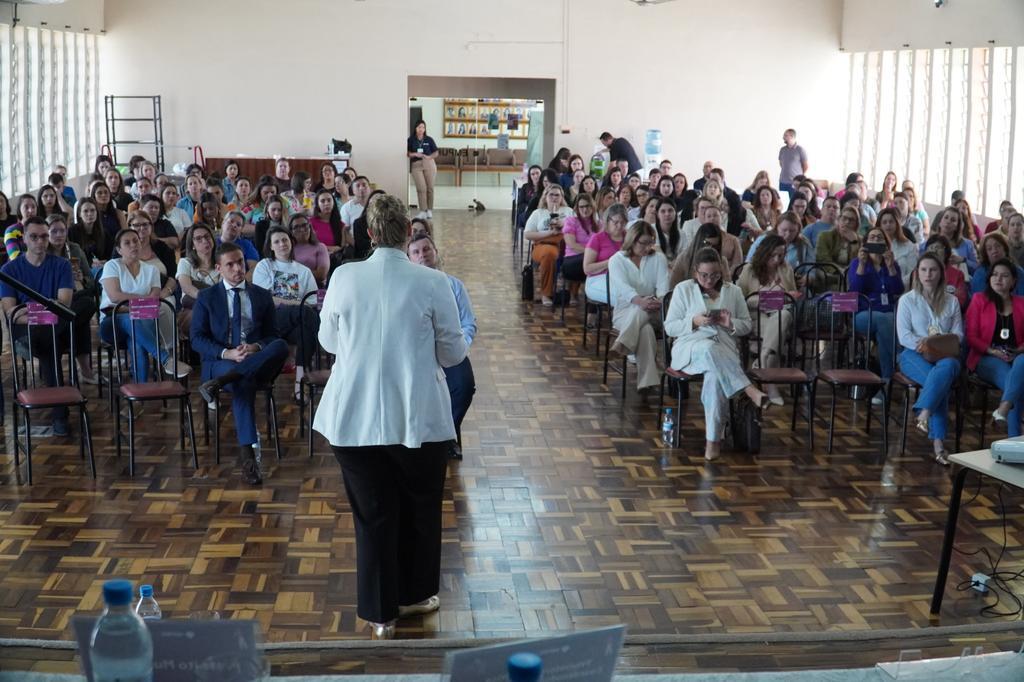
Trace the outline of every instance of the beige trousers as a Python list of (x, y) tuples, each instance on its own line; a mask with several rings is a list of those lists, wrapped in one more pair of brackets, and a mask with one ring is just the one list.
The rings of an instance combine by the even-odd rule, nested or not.
[(416, 159), (412, 164), (411, 171), (417, 194), (417, 206), (420, 211), (432, 211), (434, 202), (434, 185), (437, 169), (434, 158)]
[(637, 389), (660, 385), (661, 375), (657, 362), (657, 342), (656, 331), (661, 328), (660, 312), (648, 312), (633, 304), (614, 308), (612, 324), (619, 334), (615, 342), (616, 349), (635, 354), (638, 371)]

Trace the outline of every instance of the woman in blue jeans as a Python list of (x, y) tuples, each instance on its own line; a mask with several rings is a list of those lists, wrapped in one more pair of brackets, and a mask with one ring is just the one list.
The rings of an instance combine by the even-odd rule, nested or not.
[[(102, 313), (99, 332), (101, 339), (113, 345), (115, 330), (118, 335), (118, 341), (127, 344), (132, 344), (132, 322), (128, 314), (111, 315), (115, 306), (126, 300), (153, 298), (159, 299), (166, 293), (161, 288), (160, 275), (156, 267), (140, 260), (141, 241), (134, 229), (122, 229), (116, 234), (114, 243), (121, 257), (109, 260), (104, 266), (100, 278), (102, 289), (100, 307)], [(179, 378), (186, 376), (192, 369), (179, 360), (176, 373), (170, 354), (158, 344), (155, 320), (140, 320), (135, 323), (134, 345), (132, 349), (132, 364), (135, 381), (145, 383), (148, 379), (148, 355), (156, 358), (164, 372)], [(168, 286), (172, 287), (175, 280), (171, 279)]]
[(944, 334), (956, 334), (963, 342), (963, 327), (959, 304), (955, 296), (948, 293), (945, 286), (944, 264), (935, 253), (927, 252), (918, 259), (912, 290), (901, 298), (898, 306), (896, 322), (898, 339), (902, 350), (899, 357), (900, 367), (903, 373), (923, 387), (913, 407), (917, 413), (915, 427), (932, 439), (935, 459), (948, 466), (947, 453), (944, 443), (947, 431), (949, 393), (960, 371), (960, 357), (943, 358), (934, 363), (927, 361), (922, 352), (928, 337)]
[[(894, 256), (888, 236), (880, 228), (871, 228), (867, 234), (848, 270), (848, 289), (865, 295), (870, 302), (870, 313), (867, 303), (861, 299), (860, 310), (856, 314), (854, 323), (857, 333), (872, 335), (877, 346), (881, 378), (888, 379), (893, 373), (893, 353), (894, 314), (896, 298), (903, 293), (902, 275)], [(881, 398), (880, 392), (873, 401), (878, 402)]]
[(969, 347), (968, 366), (977, 376), (1002, 390), (1001, 402), (991, 416), (996, 425), (1005, 425), (1011, 437), (1021, 435), (1021, 420), (1024, 395), (1024, 304), (1024, 296), (1013, 295), (1017, 282), (1017, 271), (1014, 263), (1007, 259), (1001, 259), (991, 266), (985, 291), (974, 294), (966, 314), (966, 334)]

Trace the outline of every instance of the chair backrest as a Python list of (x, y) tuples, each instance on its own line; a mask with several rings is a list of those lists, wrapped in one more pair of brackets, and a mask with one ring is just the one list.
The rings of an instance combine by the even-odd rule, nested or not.
[[(831, 350), (833, 368), (857, 368), (856, 344), (857, 338), (854, 319), (859, 310), (861, 303), (865, 304), (865, 310), (868, 314), (868, 329), (873, 327), (873, 304), (866, 295), (858, 292), (829, 292), (821, 295), (816, 304), (815, 342), (819, 348), (822, 341), (828, 342)], [(821, 353), (815, 353), (816, 369), (821, 370)], [(867, 368), (867, 352), (863, 356), (863, 369)], [(822, 320), (828, 319), (827, 328), (823, 329)]]
[(522, 166), (526, 161), (526, 154), (527, 150), (523, 149), (514, 149), (513, 152), (513, 162), (516, 167)]
[[(39, 374), (40, 371), (33, 360), (37, 355), (41, 339), (33, 339), (33, 328), (45, 327), (49, 329), (49, 348), (44, 351), (52, 355), (52, 365), (56, 370), (57, 385), (64, 386), (63, 373), (60, 369), (60, 359), (63, 354), (59, 344), (59, 329), (60, 321), (58, 316), (37, 303), (29, 302), (15, 306), (5, 318), (12, 359), (14, 394), (25, 388), (35, 388), (38, 382), (46, 383)], [(71, 385), (77, 385), (77, 377), (75, 363), (74, 335), (69, 333), (69, 364)], [(27, 329), (24, 335), (16, 337), (14, 329), (23, 326)], [(22, 361), (21, 372), (18, 371), (18, 359)], [(19, 344), (22, 344), (23, 351), (19, 353)]]
[[(315, 315), (319, 316), (327, 290), (325, 288), (310, 292), (303, 296), (300, 302), (300, 310), (299, 308), (300, 320), (299, 328), (300, 334), (300, 348), (306, 348), (306, 326), (304, 323), (306, 315)], [(321, 346), (318, 341), (314, 346), (313, 363), (313, 369), (324, 369), (324, 356), (328, 355)]]
[[(666, 333), (662, 333), (664, 357), (666, 366), (671, 365), (671, 354), (672, 338)], [(664, 331), (667, 314), (674, 291), (670, 291), (663, 298), (660, 313), (661, 317), (662, 328)]]
[[(130, 335), (131, 349), (136, 346), (136, 334), (138, 325), (153, 324), (157, 348), (166, 348), (168, 344), (163, 343), (160, 326), (160, 315), (165, 306), (173, 317), (175, 313), (174, 306), (168, 301), (154, 297), (147, 297), (122, 301), (116, 305), (111, 313), (112, 315), (127, 314), (130, 320)], [(172, 339), (170, 346), (171, 363), (176, 376), (178, 359), (177, 355), (179, 343), (177, 324), (170, 324)], [(120, 357), (120, 350), (121, 336), (115, 325), (114, 336), (114, 357)], [(115, 361), (118, 385), (124, 385), (121, 363)], [(138, 376), (138, 368), (134, 368), (136, 377)], [(160, 377), (160, 371), (155, 376)]]
[(514, 158), (512, 150), (502, 149), (488, 149), (486, 152), (486, 164), (489, 166), (503, 166), (514, 167)]
[(846, 271), (837, 264), (829, 262), (805, 262), (800, 264), (793, 270), (796, 278), (805, 277), (805, 283), (803, 292), (805, 296), (814, 296), (829, 291), (847, 291)]
[[(761, 329), (761, 313), (781, 313), (785, 308), (795, 313), (796, 305), (796, 299), (787, 292), (779, 290), (753, 292), (746, 297), (748, 304), (752, 298), (757, 298), (757, 313), (754, 317), (754, 335), (760, 344), (764, 344), (764, 336)], [(791, 323), (789, 335), (784, 335), (783, 322), (783, 315), (777, 314), (772, 324), (778, 324), (778, 345), (775, 351), (781, 363), (783, 358), (795, 358), (796, 325)], [(782, 353), (785, 346), (786, 354)]]

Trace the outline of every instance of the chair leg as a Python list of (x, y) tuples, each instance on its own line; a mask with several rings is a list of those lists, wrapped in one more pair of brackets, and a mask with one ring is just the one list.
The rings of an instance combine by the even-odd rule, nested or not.
[(193, 461), (194, 469), (198, 469), (198, 462), (196, 442), (192, 406), (190, 398), (186, 395), (182, 400), (186, 414), (188, 431)]
[(275, 443), (276, 456), (279, 461), (282, 456), (281, 449), (281, 445), (276, 416), (276, 402), (271, 388), (267, 392), (267, 396), (270, 412), (270, 422)]
[(116, 455), (119, 459), (122, 454), (121, 418), (120, 411), (120, 400), (119, 396), (114, 399), (114, 417), (115, 433), (114, 435), (116, 447)]
[(628, 368), (629, 364), (627, 355), (624, 355), (622, 359), (622, 371), (621, 394), (621, 398), (624, 402), (626, 397)]
[(96, 478), (96, 467), (94, 450), (90, 424), (87, 411), (85, 405), (82, 405), (80, 415), (81, 428), (83, 432), (85, 441), (88, 448), (91, 472), (94, 479)]
[(185, 415), (184, 404), (186, 400), (185, 398), (178, 401), (178, 416), (180, 435), (180, 449), (185, 450), (185, 441), (186, 437), (185, 426)]
[(210, 446), (210, 410), (208, 405), (204, 400), (203, 405), (204, 427), (204, 441), (206, 446)]
[(219, 465), (221, 460), (220, 453), (220, 430), (219, 401), (219, 395), (215, 407), (213, 417), (215, 422), (213, 426), (214, 438), (215, 462)]
[(312, 422), (315, 411), (315, 395), (316, 387), (311, 384), (308, 385), (309, 391), (308, 403), (309, 405), (309, 422), (306, 435), (307, 437), (307, 445), (308, 455), (311, 459), (313, 456), (313, 435)]
[(14, 458), (16, 469), (20, 468), (20, 457), (19, 453), (21, 447), (20, 438), (18, 434), (18, 414), (20, 409), (16, 404), (12, 411), (12, 421), (14, 448)]
[(300, 386), (299, 417), (299, 436), (300, 438), (305, 436), (305, 431), (306, 425), (305, 418), (306, 412), (305, 385), (300, 382)]
[(883, 391), (882, 418), (882, 435), (883, 457), (887, 457), (889, 452), (888, 433), (889, 407), (888, 393), (889, 389), (887, 387), (882, 389)]
[(25, 416), (26, 440), (26, 446), (25, 451), (27, 467), (27, 477), (29, 485), (32, 485), (32, 468), (31, 455), (32, 451), (31, 436), (31, 411), (26, 409)]
[(831, 398), (831, 403), (827, 452), (828, 454), (832, 454), (835, 419), (837, 395), (836, 390), (836, 384), (831, 384), (832, 395)]
[(900, 455), (901, 456), (905, 453), (906, 445), (906, 440), (908, 427), (910, 400), (910, 388), (906, 386), (904, 395), (903, 408)]
[(806, 386), (808, 393), (806, 415), (808, 430), (808, 436), (809, 452), (813, 452), (814, 446), (814, 421), (816, 390), (817, 382), (813, 382)]
[(129, 476), (134, 478), (134, 461), (135, 457), (134, 438), (134, 423), (135, 419), (134, 410), (134, 401), (127, 400), (128, 416), (128, 437), (129, 459)]
[(980, 420), (979, 449), (984, 449), (986, 422), (986, 416), (988, 413), (987, 407), (988, 403), (988, 390), (984, 386), (982, 389), (982, 408)]
[(799, 404), (800, 392), (800, 386), (793, 384), (795, 385), (791, 385), (791, 397), (793, 401), (791, 421), (791, 432), (795, 433), (796, 427)]
[(608, 364), (610, 341), (610, 333), (605, 338), (604, 362), (603, 363), (603, 375), (602, 384), (607, 385), (608, 368)]
[(677, 393), (677, 404), (676, 413), (674, 420), (674, 427), (675, 431), (674, 438), (674, 447), (679, 448), (681, 444), (681, 427), (683, 410), (684, 394), (683, 388), (687, 385), (684, 382), (676, 381)]
[(595, 333), (595, 357), (599, 355), (600, 349), (601, 332), (603, 323), (603, 313), (604, 307), (599, 305), (597, 308), (597, 319)]
[(963, 409), (962, 400), (962, 386), (957, 386), (954, 390), (954, 428), (955, 448), (956, 452), (961, 452), (962, 420)]

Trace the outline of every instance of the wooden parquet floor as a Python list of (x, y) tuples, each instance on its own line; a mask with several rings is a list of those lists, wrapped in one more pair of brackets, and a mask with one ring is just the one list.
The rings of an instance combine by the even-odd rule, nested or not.
[[(907, 454), (899, 457), (896, 427), (889, 457), (881, 457), (877, 425), (871, 438), (850, 424), (863, 424), (863, 406), (842, 401), (834, 454), (824, 454), (826, 404), (819, 404), (816, 451), (807, 453), (802, 419), (791, 433), (788, 406), (770, 418), (760, 456), (729, 452), (711, 466), (702, 460), (703, 419), (696, 399), (683, 417), (683, 444), (676, 451), (661, 448), (656, 398), (641, 399), (631, 387), (623, 404), (614, 374), (611, 389), (601, 384), (601, 361), (580, 345), (580, 315), (570, 310), (565, 325), (552, 310), (520, 302), (518, 266), (511, 258), (507, 211), (470, 214), (449, 211), (436, 220), (445, 268), (467, 282), (481, 329), (472, 350), (478, 392), (463, 428), (465, 460), (452, 465), (445, 500), (441, 612), (400, 624), (400, 638), (522, 637), (625, 622), (631, 634), (680, 634), (916, 628), (930, 625), (928, 609), (950, 489), (949, 473), (925, 455), (931, 448), (917, 433), (910, 434)], [(117, 575), (153, 584), (166, 618), (199, 615), (257, 619), (269, 642), (357, 639), (368, 636), (355, 614), (355, 544), (338, 466), (321, 440), (311, 460), (298, 433), (298, 409), (288, 400), (289, 382), (279, 381), (279, 415), (286, 456), (278, 463), (267, 448), (268, 475), (262, 489), (247, 488), (233, 469), (231, 418), (225, 420), (223, 465), (214, 465), (211, 448), (201, 447), (199, 471), (178, 448), (177, 417), (148, 408), (141, 422), (136, 476), (128, 478), (126, 458), (115, 458), (110, 414), (104, 401), (91, 400), (99, 474), (94, 482), (78, 455), (75, 439), (36, 439), (33, 486), (13, 466), (9, 415), (5, 427), (6, 450), (0, 457), (0, 638), (70, 639), (69, 618), (101, 608), (101, 582)], [(995, 556), (1006, 538), (1001, 570), (1024, 568), (1024, 494), (969, 479), (957, 546), (968, 552), (983, 546)], [(942, 625), (987, 622), (979, 612), (989, 600), (953, 590), (964, 577), (990, 568), (984, 555), (954, 555)], [(976, 448), (976, 422), (969, 422), (964, 447)]]

